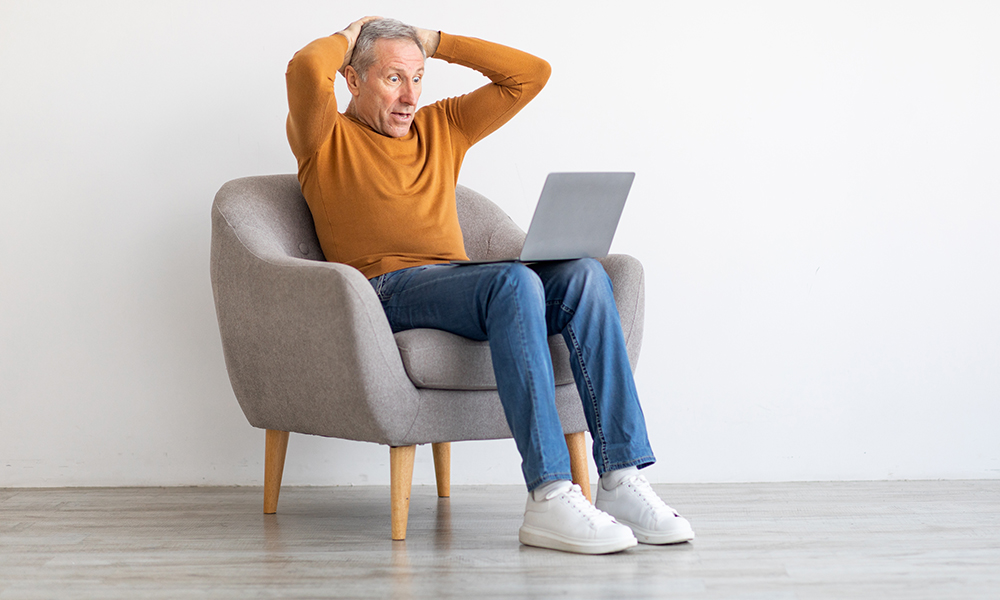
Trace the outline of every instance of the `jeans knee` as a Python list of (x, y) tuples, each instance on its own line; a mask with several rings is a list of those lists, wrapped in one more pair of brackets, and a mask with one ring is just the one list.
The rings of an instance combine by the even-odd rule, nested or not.
[(509, 296), (516, 296), (521, 303), (544, 305), (544, 286), (539, 275), (525, 265), (520, 263), (503, 264), (495, 280), (500, 295)]
[(569, 275), (571, 280), (581, 286), (583, 293), (596, 292), (602, 292), (605, 290), (611, 290), (612, 286), (610, 279), (600, 262), (592, 258), (583, 258), (569, 263), (570, 271)]
[(598, 260), (591, 258), (583, 258), (573, 262), (576, 269), (577, 273), (588, 278), (596, 278), (600, 280), (607, 279), (607, 274), (603, 266)]

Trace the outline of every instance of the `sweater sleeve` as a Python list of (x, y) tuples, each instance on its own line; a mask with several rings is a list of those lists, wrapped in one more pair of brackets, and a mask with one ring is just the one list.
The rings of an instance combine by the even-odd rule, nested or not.
[(452, 63), (468, 67), (480, 72), (490, 79), (490, 83), (468, 94), (440, 102), (453, 126), (462, 133), (470, 146), (496, 130), (508, 121), (539, 93), (549, 78), (551, 67), (546, 61), (521, 51), (501, 45), (473, 38), (450, 35), (442, 33), (441, 40), (434, 57)]
[(349, 42), (344, 36), (335, 34), (314, 41), (295, 54), (287, 66), (286, 79), (289, 113), (286, 123), (286, 133), (293, 152), (300, 161), (313, 154), (323, 141), (328, 138), (339, 116), (334, 90), (334, 84), (338, 70), (343, 63)]

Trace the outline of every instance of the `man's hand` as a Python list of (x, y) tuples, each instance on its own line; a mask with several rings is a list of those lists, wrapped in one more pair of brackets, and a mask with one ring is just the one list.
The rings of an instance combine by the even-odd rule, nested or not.
[(430, 58), (433, 56), (440, 42), (440, 32), (420, 28), (416, 28), (418, 36), (423, 46), (426, 57)]
[(340, 69), (341, 73), (350, 63), (354, 47), (363, 25), (371, 21), (380, 19), (383, 17), (375, 16), (367, 16), (352, 23), (345, 29), (335, 33), (345, 37), (349, 42), (347, 51), (345, 55), (344, 61)]

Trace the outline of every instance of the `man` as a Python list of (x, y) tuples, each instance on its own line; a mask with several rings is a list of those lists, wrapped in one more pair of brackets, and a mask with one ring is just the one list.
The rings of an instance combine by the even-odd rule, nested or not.
[[(587, 260), (534, 264), (452, 265), (448, 261), (466, 258), (456, 210), (455, 189), (463, 158), (471, 146), (506, 123), (542, 89), (551, 71), (547, 62), (516, 50), (480, 40), (414, 28), (393, 20), (367, 16), (329, 37), (313, 41), (292, 58), (286, 76), (289, 102), (288, 139), (297, 159), (302, 190), (312, 213), (326, 259), (355, 266), (371, 280), (394, 332), (421, 327), (441, 329), (476, 340), (489, 340), (503, 410), (522, 458), (522, 469), (529, 492), (519, 539), (523, 544), (590, 554), (617, 552), (641, 542), (655, 544), (678, 543), (695, 537), (687, 521), (662, 502), (637, 469), (654, 463), (629, 364), (610, 281), (598, 262)], [(561, 332), (570, 349), (574, 374), (594, 443), (594, 456), (601, 475), (595, 509), (571, 481), (568, 453), (555, 405), (555, 389), (546, 337)], [(469, 67), (487, 76), (492, 82), (468, 94), (417, 109), (426, 56)], [(333, 86), (338, 71), (344, 76), (352, 97), (346, 111), (339, 114)]]

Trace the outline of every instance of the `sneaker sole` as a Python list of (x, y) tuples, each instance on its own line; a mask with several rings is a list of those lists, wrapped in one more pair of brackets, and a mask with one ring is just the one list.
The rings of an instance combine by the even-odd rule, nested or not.
[(558, 535), (551, 532), (527, 526), (522, 526), (519, 531), (519, 541), (525, 545), (581, 554), (608, 554), (622, 551), (636, 546), (638, 542), (637, 538), (612, 540), (579, 540)]
[(624, 520), (615, 518), (621, 523), (629, 527), (639, 542), (644, 544), (657, 545), (677, 544), (692, 541), (695, 537), (693, 530), (689, 528), (683, 530), (664, 533), (648, 530)]

